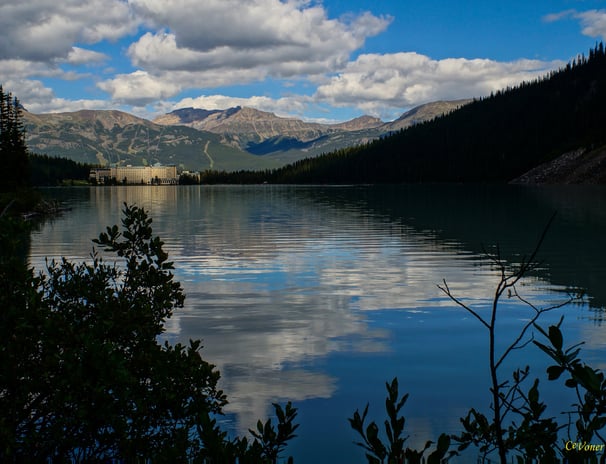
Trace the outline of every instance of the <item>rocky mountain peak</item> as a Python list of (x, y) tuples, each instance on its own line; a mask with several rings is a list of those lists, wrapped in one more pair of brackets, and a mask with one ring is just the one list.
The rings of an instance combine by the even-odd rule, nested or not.
[(381, 119), (368, 115), (364, 115), (348, 121), (334, 125), (334, 126), (346, 131), (354, 131), (367, 129), (376, 128), (384, 124), (384, 123)]
[(462, 100), (444, 101), (438, 101), (425, 104), (416, 107), (404, 113), (397, 119), (390, 123), (387, 123), (385, 127), (390, 131), (395, 131), (406, 128), (421, 122), (428, 121), (435, 118), (449, 113), (471, 102), (471, 99), (460, 99)]

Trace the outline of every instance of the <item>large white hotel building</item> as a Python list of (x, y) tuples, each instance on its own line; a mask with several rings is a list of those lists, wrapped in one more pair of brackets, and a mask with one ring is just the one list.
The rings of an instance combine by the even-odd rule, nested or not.
[(92, 169), (90, 172), (90, 179), (96, 181), (97, 184), (104, 184), (114, 180), (117, 184), (170, 185), (178, 184), (179, 180), (175, 165), (131, 166), (124, 166)]

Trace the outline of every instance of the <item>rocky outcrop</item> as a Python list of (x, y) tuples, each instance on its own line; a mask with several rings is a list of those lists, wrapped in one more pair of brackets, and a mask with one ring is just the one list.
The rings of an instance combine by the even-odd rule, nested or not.
[(550, 161), (542, 164), (534, 168), (510, 182), (516, 184), (602, 184), (606, 183), (606, 145), (596, 149), (588, 150), (581, 148), (565, 153)]

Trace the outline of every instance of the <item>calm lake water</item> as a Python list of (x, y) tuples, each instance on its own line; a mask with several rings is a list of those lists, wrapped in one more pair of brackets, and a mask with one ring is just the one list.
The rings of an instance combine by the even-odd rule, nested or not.
[[(545, 326), (565, 315), (564, 330), (566, 344), (584, 341), (583, 357), (595, 367), (606, 368), (606, 337), (602, 323), (606, 304), (605, 264), (606, 189), (601, 187), (549, 187), (426, 185), (387, 187), (197, 186), (126, 187), (50, 189), (46, 193), (65, 202), (73, 210), (45, 225), (32, 236), (31, 264), (43, 270), (45, 257), (65, 256), (78, 261), (89, 259), (93, 239), (108, 225), (119, 224), (123, 202), (146, 207), (153, 219), (154, 233), (163, 239), (187, 295), (186, 306), (168, 322), (166, 336), (170, 341), (204, 340), (203, 356), (218, 367), (230, 402), (224, 424), (240, 434), (272, 412), (271, 403), (291, 400), (299, 409), (299, 434), (286, 451), (299, 463), (364, 463), (363, 450), (351, 443), (357, 440), (346, 419), (370, 402), (370, 417), (383, 423), (385, 383), (397, 375), (402, 391), (411, 395), (404, 409), (410, 445), (419, 446), (443, 432), (460, 432), (459, 420), (469, 408), (488, 409), (487, 334), (479, 322), (454, 304), (436, 287), (445, 279), (453, 292), (485, 315), (499, 277), (482, 250), (494, 252), (496, 243), (509, 263), (529, 254), (554, 210), (558, 214), (540, 252), (541, 268), (518, 287), (523, 296), (542, 306), (563, 300), (568, 290), (585, 290), (586, 301), (544, 316)], [(542, 392), (557, 413), (573, 401), (553, 382), (548, 382), (543, 373), (549, 361), (531, 345), (513, 355), (502, 376), (527, 363), (541, 380)], [(499, 338), (509, 342), (530, 315), (529, 308), (505, 298), (500, 315)]]

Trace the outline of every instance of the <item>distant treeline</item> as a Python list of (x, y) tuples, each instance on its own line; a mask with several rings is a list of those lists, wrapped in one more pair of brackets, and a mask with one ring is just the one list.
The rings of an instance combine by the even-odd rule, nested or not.
[(90, 170), (92, 166), (88, 164), (84, 164), (73, 161), (66, 158), (59, 158), (41, 154), (29, 154), (29, 164), (30, 184), (36, 186), (53, 186), (60, 185), (66, 181), (83, 180), (88, 180)]
[(567, 152), (581, 148), (589, 149), (606, 144), (606, 55), (603, 44), (599, 43), (587, 56), (581, 55), (563, 68), (531, 82), (526, 82), (479, 99), (447, 115), (411, 127), (361, 146), (340, 150), (314, 158), (308, 158), (282, 168), (269, 171), (222, 173), (207, 171), (202, 177), (202, 183), (373, 183), (426, 182), (504, 182), (514, 179), (536, 166)]

